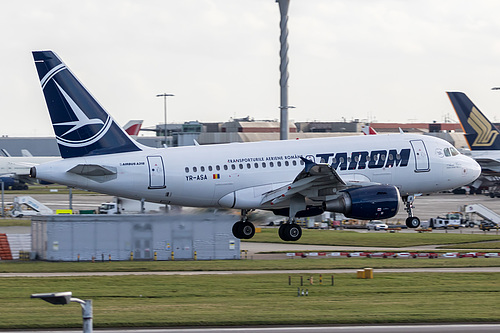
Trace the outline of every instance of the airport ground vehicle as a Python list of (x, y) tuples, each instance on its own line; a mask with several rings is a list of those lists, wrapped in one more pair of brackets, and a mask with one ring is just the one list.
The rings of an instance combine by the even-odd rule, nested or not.
[(388, 228), (388, 225), (381, 221), (377, 220), (372, 220), (374, 221), (369, 221), (366, 225), (367, 230), (373, 230), (377, 231), (380, 230), (384, 230)]
[(156, 203), (146, 202), (141, 203), (141, 201), (128, 199), (124, 198), (115, 198), (115, 202), (106, 202), (101, 204), (98, 208), (98, 214), (131, 214), (144, 212), (145, 213), (150, 213), (154, 212), (157, 213), (165, 211), (165, 205)]
[(474, 227), (474, 223), (469, 223), (464, 217), (462, 213), (458, 212), (451, 213), (447, 213), (444, 217), (437, 216), (439, 217), (429, 219), (429, 227), (434, 229), (441, 228), (447, 229), (448, 228), (453, 228), (457, 229), (463, 226), (469, 227), (470, 226)]
[(468, 220), (475, 224), (474, 219), (478, 216), (483, 219), (476, 222), (481, 230), (485, 230), (482, 228), (487, 228), (487, 230), (492, 228), (496, 228), (500, 223), (500, 214), (498, 214), (492, 210), (481, 204), (472, 204), (464, 207), (464, 211), (468, 216)]
[(53, 211), (49, 208), (30, 196), (18, 196), (14, 197), (14, 201), (12, 204), (12, 208), (10, 211), (11, 216), (16, 217), (30, 216), (39, 215), (48, 215), (53, 214)]
[(482, 221), (479, 226), (479, 229), (483, 231), (488, 231), (494, 229), (498, 229), (499, 227), (496, 223), (489, 221)]

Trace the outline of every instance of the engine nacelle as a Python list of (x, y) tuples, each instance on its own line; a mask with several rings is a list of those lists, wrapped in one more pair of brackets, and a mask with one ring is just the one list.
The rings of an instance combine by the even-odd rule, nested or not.
[(375, 185), (371, 186), (347, 189), (341, 192), (340, 196), (334, 200), (322, 202), (324, 211), (343, 213), (346, 217), (352, 218), (366, 220), (391, 218), (397, 214), (399, 203), (399, 191), (395, 186), (385, 185)]

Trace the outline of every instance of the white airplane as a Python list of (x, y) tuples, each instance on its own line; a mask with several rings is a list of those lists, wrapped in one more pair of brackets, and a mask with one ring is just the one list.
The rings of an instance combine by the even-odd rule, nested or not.
[[(435, 192), (457, 187), (472, 182), (480, 173), (480, 167), (473, 159), (460, 154), (447, 141), (425, 136), (404, 134), (361, 136), (297, 140), (164, 148), (145, 147), (131, 139), (89, 93), (53, 51), (34, 51), (33, 56), (63, 159), (35, 166), (31, 170), (31, 176), (43, 180), (117, 196), (166, 204), (197, 207), (218, 207), (241, 209), (241, 218), (232, 228), (235, 237), (243, 239), (251, 238), (256, 230), (246, 215), (253, 209), (263, 209), (289, 217), (288, 222), (280, 226), (279, 237), (286, 241), (298, 240), (302, 233), (300, 226), (294, 222), (296, 217), (314, 216), (327, 211), (343, 213), (347, 217), (369, 220), (390, 218), (397, 214), (401, 195), (408, 214), (407, 225), (417, 227), (421, 222), (411, 212), (414, 194)], [(80, 127), (70, 132), (75, 123)], [(446, 156), (443, 151), (451, 151), (452, 155)], [(81, 110), (86, 116), (78, 118)]]

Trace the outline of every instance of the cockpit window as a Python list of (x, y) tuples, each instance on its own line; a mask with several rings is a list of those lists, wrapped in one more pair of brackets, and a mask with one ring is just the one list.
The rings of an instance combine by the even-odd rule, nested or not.
[(450, 157), (451, 156), (450, 149), (448, 148), (444, 148), (444, 150), (443, 150), (446, 157)]
[(452, 147), (450, 147), (450, 149), (452, 156), (456, 156), (460, 154), (457, 150), (456, 148)]

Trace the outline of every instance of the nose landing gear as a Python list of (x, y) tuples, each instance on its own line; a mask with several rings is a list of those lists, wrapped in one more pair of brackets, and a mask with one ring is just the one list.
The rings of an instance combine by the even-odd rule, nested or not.
[(402, 198), (403, 202), (405, 205), (405, 210), (408, 214), (408, 218), (406, 220), (406, 226), (409, 228), (416, 228), (420, 226), (420, 220), (417, 216), (413, 216), (413, 210), (414, 206), (413, 205), (414, 199), (414, 195), (410, 195), (408, 196), (403, 196)]

